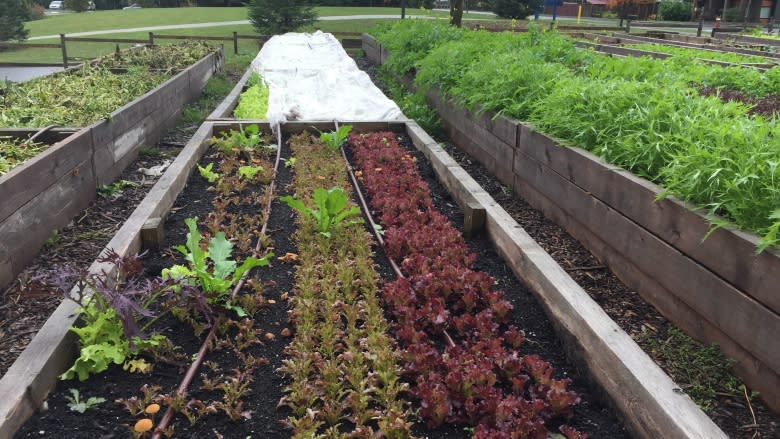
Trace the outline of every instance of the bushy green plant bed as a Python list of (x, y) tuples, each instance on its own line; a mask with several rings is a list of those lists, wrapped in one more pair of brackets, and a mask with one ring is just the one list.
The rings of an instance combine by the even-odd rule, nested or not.
[(234, 111), (234, 115), (240, 119), (264, 119), (267, 113), (268, 107), (269, 89), (259, 74), (253, 73), (247, 83), (247, 90), (242, 93), (239, 99), (239, 103)]
[[(0, 127), (42, 127), (50, 125), (69, 126), (86, 126), (107, 117), (116, 109), (151, 90), (169, 78), (174, 70), (182, 69), (183, 62), (201, 58), (209, 52), (208, 46), (190, 44), (183, 48), (175, 46), (162, 46), (120, 55), (121, 59), (107, 58), (96, 66), (86, 66), (74, 72), (38, 78), (21, 84), (8, 86), (1, 101), (0, 112)], [(126, 73), (114, 74), (107, 68), (119, 66), (127, 69)], [(149, 69), (170, 71), (165, 74), (150, 72)]]
[(457, 103), (473, 110), (479, 105), (488, 110), (529, 122), (536, 128), (569, 144), (590, 150), (610, 162), (630, 170), (663, 186), (666, 194), (674, 194), (757, 234), (762, 238), (759, 249), (780, 243), (780, 182), (776, 175), (780, 161), (780, 143), (776, 135), (780, 126), (778, 120), (749, 116), (747, 105), (698, 94), (702, 86), (741, 90), (756, 97), (780, 91), (780, 68), (773, 68), (764, 73), (749, 68), (712, 66), (691, 59), (674, 57), (666, 60), (643, 58), (612, 58), (589, 51), (576, 49), (572, 40), (557, 33), (532, 29), (525, 34), (494, 33), (447, 29), (442, 24), (423, 22), (400, 22), (377, 29), (374, 33), (391, 54), (386, 67), (401, 75), (416, 69), (416, 83), (422, 90), (437, 88)]
[(631, 44), (624, 46), (630, 48), (654, 52), (665, 53), (680, 57), (705, 59), (725, 62), (738, 64), (753, 63), (770, 63), (773, 61), (764, 57), (739, 54), (738, 53), (720, 52), (690, 48), (678, 47), (652, 43), (644, 43), (640, 44)]
[(214, 49), (203, 42), (192, 42), (188, 41), (181, 44), (165, 46), (145, 47), (138, 49), (117, 52), (113, 55), (105, 57), (99, 60), (98, 64), (103, 67), (110, 68), (125, 68), (131, 66), (144, 66), (151, 69), (176, 70), (184, 69), (201, 59)]

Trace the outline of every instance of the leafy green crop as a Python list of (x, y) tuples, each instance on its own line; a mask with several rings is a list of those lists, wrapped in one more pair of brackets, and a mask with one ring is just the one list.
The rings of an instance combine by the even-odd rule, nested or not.
[(243, 178), (249, 180), (253, 180), (258, 173), (264, 171), (264, 168), (261, 166), (240, 166), (238, 170), (239, 175)]
[(320, 140), (325, 144), (329, 151), (335, 152), (339, 150), (341, 146), (347, 138), (352, 129), (352, 125), (341, 125), (337, 130), (328, 132), (320, 132)]
[(80, 381), (86, 380), (90, 375), (104, 371), (112, 364), (121, 364), (130, 356), (152, 346), (158, 345), (167, 337), (157, 334), (145, 339), (134, 337), (132, 346), (124, 334), (123, 326), (114, 309), (99, 310), (97, 302), (93, 301), (90, 305), (82, 309), (81, 319), (85, 322), (84, 326), (70, 328), (78, 336), (81, 347), (79, 356), (71, 367), (60, 376), (61, 379), (72, 379), (77, 377)]
[(210, 163), (205, 167), (197, 165), (198, 170), (201, 176), (209, 182), (209, 183), (213, 183), (219, 179), (220, 175), (213, 171), (213, 167), (214, 163)]
[[(572, 40), (555, 32), (546, 32), (532, 27), (524, 34), (464, 32), (455, 38), (441, 38), (441, 24), (397, 23), (380, 29), (379, 40), (392, 49), (386, 66), (399, 76), (416, 68), (416, 83), (422, 92), (434, 88), (471, 110), (491, 110), (506, 116), (529, 122), (537, 129), (562, 141), (592, 151), (608, 161), (662, 185), (666, 194), (673, 194), (760, 236), (759, 250), (780, 244), (780, 180), (777, 175), (780, 162), (780, 121), (748, 115), (748, 106), (737, 102), (723, 102), (717, 97), (700, 95), (699, 86), (743, 90), (755, 97), (780, 92), (780, 66), (763, 73), (751, 68), (714, 66), (684, 57), (655, 60), (648, 58), (612, 58), (586, 50), (577, 49)], [(392, 48), (416, 47), (413, 53), (396, 54)], [(423, 35), (410, 35), (411, 31), (428, 33)]]
[(246, 91), (241, 94), (238, 105), (234, 111), (235, 116), (240, 119), (265, 119), (268, 109), (269, 89), (259, 74), (253, 73), (247, 83), (248, 87)]
[(252, 268), (260, 266), (267, 266), (274, 253), (270, 253), (261, 258), (248, 257), (240, 266), (236, 261), (231, 259), (233, 244), (228, 241), (223, 232), (219, 232), (208, 241), (208, 251), (201, 248), (202, 237), (197, 228), (197, 217), (185, 219), (188, 229), (186, 245), (180, 245), (174, 248), (184, 255), (189, 263), (189, 267), (178, 265), (163, 270), (163, 278), (171, 278), (179, 280), (188, 279), (195, 281), (202, 289), (209, 299), (209, 304), (217, 304), (236, 311), (239, 316), (243, 317), (245, 313), (241, 307), (231, 302), (231, 288), (240, 280), (244, 273)]
[(351, 217), (360, 215), (360, 208), (356, 206), (347, 209), (347, 196), (343, 189), (339, 187), (334, 187), (328, 190), (321, 188), (315, 189), (313, 196), (316, 209), (307, 207), (303, 202), (290, 196), (284, 196), (279, 198), (289, 206), (297, 210), (301, 213), (312, 217), (317, 223), (319, 233), (326, 237), (330, 238), (332, 229), (342, 224), (351, 224), (360, 223), (362, 220), (354, 220), (346, 221)]
[(639, 44), (628, 44), (624, 47), (660, 53), (665, 53), (680, 57), (684, 57), (690, 59), (696, 58), (720, 61), (739, 64), (752, 63), (772, 63), (772, 60), (765, 57), (726, 52), (671, 46), (654, 43), (643, 43)]
[(19, 139), (2, 137), (0, 140), (0, 177), (8, 172), (16, 166), (33, 157), (48, 148), (48, 145), (40, 143), (26, 141)]
[(201, 41), (187, 41), (180, 44), (137, 48), (118, 52), (113, 55), (102, 58), (97, 65), (106, 68), (127, 68), (133, 66), (141, 66), (152, 69), (169, 70), (182, 70), (193, 64), (215, 49)]
[(34, 79), (8, 88), (0, 107), (0, 127), (41, 127), (50, 125), (71, 126), (87, 126), (101, 119), (110, 117), (110, 113), (165, 81), (168, 76), (157, 73), (150, 73), (145, 67), (134, 67), (122, 74), (115, 74), (105, 68), (86, 67), (69, 74), (62, 74)]

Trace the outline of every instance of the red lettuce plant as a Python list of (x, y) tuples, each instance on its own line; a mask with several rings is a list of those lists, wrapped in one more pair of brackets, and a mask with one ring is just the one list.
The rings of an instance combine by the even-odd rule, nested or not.
[[(395, 134), (387, 132), (350, 135), (353, 156), (369, 198), (371, 207), (385, 231), (385, 249), (389, 257), (398, 263), (406, 277), (384, 284), (383, 299), (394, 320), (394, 332), (400, 343), (405, 376), (411, 383), (411, 391), (420, 402), (420, 415), (433, 428), (446, 423), (475, 425), (473, 438), (546, 438), (550, 435), (545, 423), (556, 417), (569, 417), (580, 398), (574, 392), (567, 390), (568, 380), (552, 379), (553, 367), (537, 355), (521, 355), (518, 351), (525, 339), (521, 330), (506, 324), (512, 305), (504, 298), (504, 292), (492, 290), (495, 280), (487, 274), (470, 269), (475, 259), (459, 232), (434, 206), (428, 186), (417, 172), (415, 160), (398, 143)], [(587, 437), (565, 424), (559, 430), (568, 438), (583, 438)], [(443, 343), (445, 331), (454, 338), (454, 346)]]

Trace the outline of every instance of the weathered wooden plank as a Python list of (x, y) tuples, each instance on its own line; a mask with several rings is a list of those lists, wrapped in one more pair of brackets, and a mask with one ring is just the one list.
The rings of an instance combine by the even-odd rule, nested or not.
[[(58, 375), (66, 369), (72, 360), (75, 347), (73, 336), (68, 330), (77, 317), (76, 304), (65, 300), (57, 309), (0, 381), (0, 426), (0, 437), (9, 439), (34, 411), (38, 409), (50, 391), (55, 387)], [(164, 216), (170, 209), (176, 198), (183, 188), (192, 169), (208, 147), (208, 140), (213, 132), (210, 124), (204, 124), (194, 135), (176, 159), (108, 244), (104, 251), (111, 249), (122, 255), (129, 255), (139, 252), (141, 248), (140, 231), (149, 218)], [(112, 272), (113, 268), (105, 264), (94, 263), (90, 268), (90, 273)]]
[(362, 48), (362, 41), (361, 39), (351, 38), (346, 38), (339, 41), (344, 49), (358, 49)]
[(777, 290), (780, 283), (780, 254), (776, 251), (768, 250), (758, 255), (754, 254), (759, 238), (734, 229), (724, 228), (717, 230), (705, 240), (710, 228), (708, 217), (695, 211), (693, 206), (671, 197), (656, 201), (662, 189), (654, 184), (606, 162), (584, 150), (559, 146), (555, 140), (541, 134), (523, 124), (518, 145), (519, 150), (555, 171), (621, 213), (649, 230), (654, 234), (703, 265), (776, 313), (780, 314), (780, 295)]
[(645, 274), (634, 265), (632, 261), (614, 249), (557, 204), (543, 195), (520, 176), (516, 176), (514, 191), (533, 207), (543, 212), (545, 216), (557, 223), (607, 265), (625, 284), (630, 286), (674, 324), (682, 329), (693, 338), (706, 343), (716, 343), (726, 356), (734, 360), (734, 369), (750, 388), (759, 390), (767, 404), (776, 409), (780, 409), (780, 395), (774, 390), (780, 387), (780, 375), (775, 373), (721, 330), (710, 323), (669, 290), (659, 284), (657, 280)]
[(520, 227), (467, 173), (428, 136), (408, 128), (415, 146), (431, 159), (436, 174), (459, 204), (473, 202), (485, 208), (488, 233), (494, 244), (515, 273), (528, 284), (541, 301), (559, 333), (594, 379), (611, 398), (629, 427), (639, 438), (726, 438), (725, 434), (686, 396), (675, 391), (679, 388), (668, 377), (543, 250)]
[(92, 147), (91, 138), (89, 130), (83, 130), (64, 141), (54, 145), (22, 165), (18, 166), (0, 178), (0, 221), (7, 218), (23, 205), (28, 202), (42, 191), (56, 182), (65, 174), (71, 172), (74, 167), (90, 156)]
[(91, 165), (91, 157), (87, 157), (45, 190), (0, 223), (0, 235), (11, 258), (14, 273), (18, 273), (33, 259), (50, 235), (51, 231), (62, 227), (68, 223), (74, 215), (87, 206), (95, 195), (95, 185)]
[(677, 295), (680, 299), (743, 346), (775, 372), (780, 372), (780, 351), (765, 341), (780, 338), (780, 317), (711, 272), (577, 186), (532, 158), (519, 153), (515, 162), (515, 173), (548, 198), (554, 200), (571, 215), (623, 256), (632, 260), (637, 268)]

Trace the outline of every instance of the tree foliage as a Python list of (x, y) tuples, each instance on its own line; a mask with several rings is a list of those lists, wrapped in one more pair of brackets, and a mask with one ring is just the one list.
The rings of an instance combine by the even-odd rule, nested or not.
[(2, 0), (0, 3), (0, 41), (6, 41), (15, 40), (22, 41), (27, 38), (29, 31), (24, 28), (24, 21), (29, 19), (29, 10), (27, 2), (23, 0)]
[(304, 26), (313, 24), (317, 20), (318, 16), (314, 10), (312, 4), (307, 0), (252, 0), (249, 7), (249, 19), (255, 28), (259, 33), (268, 35), (279, 34), (297, 30)]
[(534, 10), (542, 4), (542, 0), (492, 0), (491, 5), (493, 12), (501, 18), (523, 19), (532, 14)]
[(692, 5), (688, 2), (676, 2), (666, 1), (659, 4), (659, 13), (662, 20), (669, 21), (690, 21), (692, 17)]

